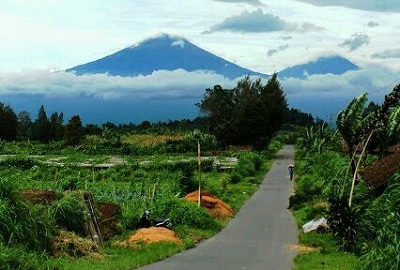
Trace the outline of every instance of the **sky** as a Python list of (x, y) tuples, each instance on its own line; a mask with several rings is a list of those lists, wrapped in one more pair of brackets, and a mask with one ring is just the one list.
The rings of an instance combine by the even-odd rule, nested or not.
[[(171, 97), (182, 95), (188, 80), (182, 77), (182, 73), (191, 78), (191, 87), (199, 89), (197, 95), (202, 96), (206, 75), (209, 88), (222, 82), (229, 86), (235, 83), (224, 78), (207, 74), (187, 74), (183, 71), (161, 72), (138, 78), (111, 78), (99, 75), (77, 77), (73, 75), (53, 72), (90, 62), (163, 33), (182, 37), (194, 44), (229, 61), (254, 71), (270, 74), (288, 67), (308, 62), (327, 55), (339, 55), (346, 58), (363, 69), (339, 76), (311, 76), (305, 80), (289, 79), (281, 82), (289, 95), (355, 95), (360, 93), (381, 94), (400, 82), (400, 0), (394, 0), (268, 0), (167, 0), (116, 0), (110, 1), (88, 0), (2, 0), (0, 6), (0, 94), (17, 93), (41, 93), (51, 95), (72, 95), (82, 93), (95, 94), (102, 98), (120, 97), (126, 89), (144, 97), (149, 94), (144, 88), (149, 87), (155, 95), (174, 84), (177, 88), (170, 93)], [(160, 77), (169, 79), (166, 85), (159, 85)]]

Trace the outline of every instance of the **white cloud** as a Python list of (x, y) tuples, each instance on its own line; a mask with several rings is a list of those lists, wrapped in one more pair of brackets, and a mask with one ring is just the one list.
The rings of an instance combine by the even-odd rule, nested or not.
[(269, 57), (281, 51), (285, 50), (289, 48), (289, 45), (287, 44), (279, 46), (277, 49), (269, 49), (267, 53), (267, 54)]
[(234, 16), (226, 18), (221, 22), (211, 27), (210, 30), (204, 33), (210, 33), (220, 31), (225, 31), (225, 30), (237, 32), (264, 32), (279, 31), (283, 30), (285, 26), (285, 22), (277, 16), (268, 13), (264, 13), (261, 9), (259, 9), (252, 12), (245, 11), (239, 15)]
[(383, 69), (378, 66), (374, 66), (355, 71), (349, 71), (342, 75), (325, 74), (323, 75), (312, 75), (303, 80), (290, 78), (281, 80), (280, 81), (287, 95), (293, 97), (306, 97), (304, 96), (313, 97), (353, 97), (366, 92), (373, 96), (382, 96), (391, 91), (396, 84), (400, 83), (400, 79), (397, 73), (389, 70)]
[(305, 23), (290, 23), (286, 22), (278, 16), (269, 13), (265, 13), (262, 9), (258, 9), (252, 12), (245, 11), (238, 15), (232, 16), (226, 18), (221, 22), (212, 26), (209, 31), (204, 31), (205, 34), (221, 31), (244, 32), (252, 33), (271, 32), (279, 31), (296, 32), (314, 32), (323, 30), (324, 28), (315, 25), (311, 23), (303, 22)]
[(234, 87), (235, 82), (216, 74), (205, 71), (189, 72), (183, 70), (167, 71), (157, 71), (152, 74), (147, 76), (127, 77), (113, 77), (101, 74), (77, 76), (71, 73), (63, 72), (51, 72), (43, 71), (36, 71), (2, 74), (0, 76), (0, 95), (9, 94), (39, 94), (52, 97), (75, 96), (87, 96), (105, 99), (118, 99), (126, 97), (134, 97), (139, 99), (164, 98), (202, 97), (205, 89), (216, 84), (220, 84)]
[(382, 52), (375, 53), (370, 56), (373, 58), (379, 58), (383, 59), (392, 58), (400, 58), (400, 49), (390, 49)]
[(264, 5), (258, 0), (213, 0), (219, 2), (236, 3), (246, 3), (252, 5)]
[(366, 34), (356, 33), (351, 36), (351, 38), (346, 39), (346, 40), (338, 45), (341, 47), (346, 47), (350, 50), (348, 51), (353, 51), (364, 45), (365, 45), (369, 44), (370, 40), (369, 36)]
[(400, 12), (400, 2), (397, 0), (340, 0), (297, 0), (299, 1), (308, 3), (319, 6), (341, 6), (354, 9), (366, 10), (370, 11), (391, 12)]
[(373, 28), (374, 27), (378, 27), (379, 25), (379, 23), (377, 22), (371, 21), (369, 22), (368, 22), (367, 26)]
[(181, 39), (175, 41), (170, 45), (173, 46), (180, 46), (182, 48), (186, 47), (185, 46), (185, 41)]

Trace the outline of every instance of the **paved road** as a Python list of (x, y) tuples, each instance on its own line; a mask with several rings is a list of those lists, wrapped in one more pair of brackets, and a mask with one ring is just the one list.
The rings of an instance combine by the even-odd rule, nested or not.
[(293, 189), (292, 182), (289, 181), (287, 169), (288, 165), (293, 162), (294, 155), (293, 146), (286, 146), (280, 150), (274, 163), (257, 192), (243, 206), (237, 214), (221, 232), (214, 237), (203, 242), (195, 248), (173, 256), (162, 261), (140, 268), (142, 270), (251, 270), (289, 270), (293, 268), (293, 259), (296, 254), (288, 249), (287, 245), (297, 243), (297, 228), (294, 218), (287, 209), (289, 197)]

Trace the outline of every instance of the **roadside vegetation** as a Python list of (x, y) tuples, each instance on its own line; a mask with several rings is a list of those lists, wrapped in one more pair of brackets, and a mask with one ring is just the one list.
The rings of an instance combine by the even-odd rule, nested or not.
[[(367, 95), (363, 94), (353, 99), (345, 109), (339, 113), (337, 120), (337, 130), (333, 130), (324, 125), (320, 125), (306, 128), (296, 145), (296, 172), (295, 193), (290, 199), (290, 207), (300, 228), (299, 241), (307, 252), (300, 252), (295, 261), (297, 269), (356, 269), (361, 270), (400, 269), (399, 219), (400, 213), (399, 196), (400, 192), (399, 151), (398, 147), (400, 123), (400, 85), (395, 87), (391, 93), (387, 95), (381, 105), (372, 102), (367, 106)], [(321, 227), (314, 232), (304, 233), (302, 227), (307, 221), (316, 220), (326, 217), (328, 227)]]
[[(296, 125), (315, 122), (311, 115), (287, 108), (286, 99), (275, 75), (265, 85), (259, 80), (252, 82), (247, 76), (233, 89), (223, 89), (220, 85), (208, 90), (198, 106), (206, 116), (191, 120), (170, 121), (166, 123), (116, 124), (108, 122), (100, 126), (89, 124), (84, 126), (79, 115), (72, 116), (65, 125), (63, 113), (54, 112), (48, 118), (44, 106), (40, 107), (37, 118), (32, 122), (29, 112), (14, 113), (11, 107), (0, 103), (0, 261), (2, 269), (130, 269), (156, 261), (193, 247), (221, 230), (249, 197), (257, 190), (262, 179), (272, 163), (274, 155), (286, 142), (294, 142), (293, 130), (297, 130)], [(173, 234), (177, 237), (174, 241), (149, 243), (143, 240), (132, 242), (127, 241), (140, 231), (140, 218), (147, 208), (153, 217), (171, 218)], [(186, 198), (200, 188), (205, 194), (213, 197), (213, 204), (218, 199), (229, 212), (216, 214), (204, 205)], [(285, 131), (279, 131), (283, 126)]]

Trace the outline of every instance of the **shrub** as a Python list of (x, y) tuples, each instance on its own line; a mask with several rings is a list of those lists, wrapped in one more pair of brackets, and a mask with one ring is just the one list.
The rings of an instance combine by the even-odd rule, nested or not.
[(67, 230), (72, 231), (78, 234), (78, 235), (85, 236), (85, 203), (83, 199), (83, 195), (77, 192), (71, 192), (55, 203), (51, 206), (51, 210), (54, 216), (56, 224), (61, 227)]
[(328, 224), (335, 236), (338, 240), (340, 244), (341, 248), (347, 251), (354, 251), (356, 244), (356, 240), (357, 232), (356, 228), (357, 224), (357, 211), (355, 207), (351, 208), (348, 204), (347, 200), (343, 197), (330, 197), (329, 202), (330, 206), (328, 210)]
[(159, 201), (155, 207), (155, 208), (150, 211), (153, 214), (158, 217), (169, 217), (173, 225), (185, 225), (196, 228), (203, 229), (212, 229), (219, 230), (223, 227), (217, 221), (212, 218), (204, 208), (199, 208), (196, 203), (185, 201), (187, 200), (176, 198), (171, 198), (171, 199)]

